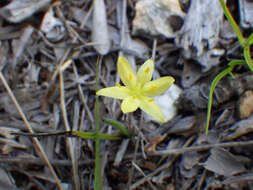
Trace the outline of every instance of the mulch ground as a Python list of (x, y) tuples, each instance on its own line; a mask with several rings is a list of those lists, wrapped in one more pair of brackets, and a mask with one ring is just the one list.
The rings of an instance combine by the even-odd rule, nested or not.
[[(31, 129), (36, 133), (47, 133), (72, 130), (77, 131), (95, 131), (95, 120), (96, 66), (99, 66), (99, 88), (112, 86), (119, 81), (116, 68), (117, 57), (122, 54), (138, 67), (150, 57), (155, 58), (155, 76), (173, 76), (176, 80), (175, 84), (182, 90), (180, 97), (173, 103), (177, 111), (171, 120), (163, 124), (148, 120), (140, 110), (127, 115), (121, 114), (120, 101), (103, 97), (99, 98), (101, 119), (105, 117), (120, 121), (126, 125), (132, 133), (132, 138), (115, 141), (101, 141), (101, 149), (103, 184), (104, 190), (142, 189), (147, 190), (230, 189), (253, 189), (252, 157), (253, 153), (252, 145), (253, 117), (251, 113), (253, 109), (253, 76), (245, 64), (234, 69), (234, 78), (228, 76), (219, 83), (214, 93), (213, 107), (209, 133), (205, 134), (206, 111), (211, 81), (226, 65), (231, 58), (242, 58), (243, 54), (234, 35), (230, 35), (226, 40), (217, 36), (220, 45), (216, 48), (205, 47), (203, 51), (208, 54), (215, 49), (216, 65), (209, 66), (186, 54), (187, 48), (181, 47), (179, 37), (184, 26), (181, 19), (171, 22), (175, 30), (171, 33), (175, 36), (169, 38), (161, 34), (148, 34), (143, 31), (133, 31), (136, 27), (133, 20), (137, 14), (135, 8), (137, 0), (106, 1), (105, 5), (84, 0), (56, 1), (26, 18), (16, 21), (11, 21), (5, 18), (2, 10), (0, 20), (0, 137), (0, 189), (26, 190), (81, 189), (93, 189), (95, 149), (94, 141), (60, 135), (34, 138), (23, 134), (31, 134)], [(118, 131), (101, 120), (101, 132), (110, 134)], [(239, 9), (235, 2), (229, 2), (229, 6), (236, 20), (239, 21)], [(182, 0), (182, 14), (186, 20), (191, 2)], [(43, 148), (49, 162), (53, 167), (49, 169), (38, 146)], [(240, 28), (246, 36), (250, 34), (251, 28)], [(223, 25), (227, 27), (225, 18), (221, 16)], [(8, 1), (1, 5), (1, 9), (8, 5)], [(26, 11), (19, 13), (17, 8), (15, 13), (22, 15)], [(14, 104), (15, 98), (19, 104)], [(102, 27), (107, 27), (107, 31)]]

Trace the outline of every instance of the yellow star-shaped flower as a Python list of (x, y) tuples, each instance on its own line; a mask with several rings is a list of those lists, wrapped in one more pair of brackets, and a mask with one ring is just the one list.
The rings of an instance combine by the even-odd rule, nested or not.
[(164, 116), (160, 108), (151, 97), (159, 95), (166, 91), (171, 85), (175, 81), (173, 77), (168, 76), (164, 77), (151, 81), (152, 76), (154, 69), (154, 64), (152, 60), (148, 59), (139, 69), (136, 75), (128, 60), (121, 56), (119, 56), (117, 64), (117, 69), (122, 83), (126, 86), (122, 86), (118, 83), (116, 83), (116, 86), (101, 89), (95, 94), (99, 95), (119, 99), (123, 99), (121, 106), (122, 113), (126, 113), (135, 111), (139, 108), (159, 121), (164, 123)]

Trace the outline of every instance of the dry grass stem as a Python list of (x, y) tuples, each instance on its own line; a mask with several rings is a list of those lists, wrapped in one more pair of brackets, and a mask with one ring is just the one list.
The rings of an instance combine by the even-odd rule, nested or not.
[[(25, 115), (22, 109), (9, 86), (2, 72), (0, 70), (0, 79), (2, 82), (10, 97), (13, 102), (26, 126), (28, 131), (32, 134), (34, 133), (32, 128)], [(62, 184), (53, 168), (53, 167), (49, 161), (49, 160), (45, 152), (38, 139), (34, 137), (32, 139), (35, 144), (41, 153), (42, 158), (43, 158), (47, 165), (49, 169), (57, 184), (57, 185), (60, 190), (64, 190)]]

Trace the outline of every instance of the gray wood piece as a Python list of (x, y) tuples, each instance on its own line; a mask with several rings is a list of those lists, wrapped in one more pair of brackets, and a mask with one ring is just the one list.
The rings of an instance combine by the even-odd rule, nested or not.
[(22, 21), (33, 15), (36, 12), (50, 5), (51, 0), (13, 0), (13, 1), (2, 8), (0, 10), (0, 15), (10, 22), (17, 23)]
[(223, 12), (221, 7), (219, 1), (207, 0), (195, 0), (192, 1), (181, 31), (177, 39), (177, 42), (180, 47), (182, 47), (184, 57), (188, 59), (194, 59), (198, 61), (201, 66), (203, 66), (204, 70), (209, 70), (213, 66), (217, 65), (219, 63), (218, 61), (219, 55), (213, 56), (216, 49), (217, 44), (219, 40), (219, 35), (220, 27), (222, 23), (223, 16)]
[(240, 25), (245, 28), (253, 27), (253, 1), (245, 0), (239, 0), (240, 14)]

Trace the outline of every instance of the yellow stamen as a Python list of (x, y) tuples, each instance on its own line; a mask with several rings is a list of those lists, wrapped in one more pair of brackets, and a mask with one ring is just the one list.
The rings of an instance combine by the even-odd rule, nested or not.
[(154, 100), (150, 98), (148, 100), (149, 102), (153, 102)]
[(132, 96), (133, 99), (137, 99), (136, 98), (135, 94), (134, 96)]
[(154, 85), (150, 87), (150, 90), (153, 90), (157, 88), (157, 86), (154, 86)]
[(151, 68), (147, 67), (144, 72), (146, 73), (144, 74), (148, 74), (150, 70), (150, 69)]
[(132, 80), (132, 74), (129, 74), (129, 80)]
[(123, 88), (122, 87), (117, 81), (116, 84), (119, 88)]

